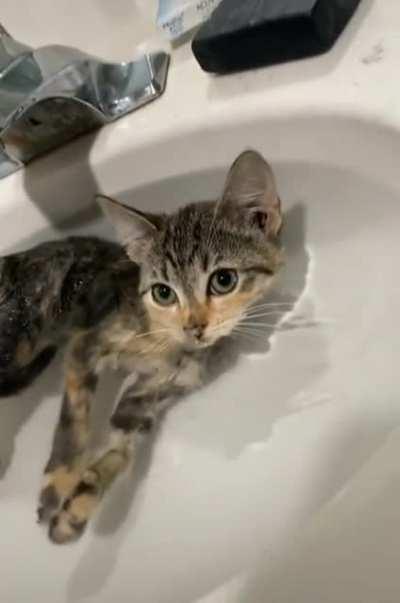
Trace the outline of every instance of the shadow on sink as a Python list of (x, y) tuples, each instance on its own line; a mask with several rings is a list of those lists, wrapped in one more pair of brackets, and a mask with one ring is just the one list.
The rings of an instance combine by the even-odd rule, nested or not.
[[(67, 230), (77, 225), (87, 225), (93, 219), (96, 209), (93, 202), (94, 195), (98, 192), (98, 186), (89, 163), (90, 152), (95, 142), (98, 132), (94, 132), (86, 135), (52, 152), (33, 161), (23, 169), (24, 188), (30, 200), (48, 220), (53, 230), (63, 233)], [(73, 186), (73, 198), (70, 192)]]
[(19, 432), (29, 420), (41, 402), (47, 397), (60, 391), (61, 375), (61, 360), (59, 354), (49, 368), (43, 373), (38, 378), (29, 388), (17, 396), (0, 399), (0, 479), (3, 479), (12, 461), (15, 447), (15, 441)]

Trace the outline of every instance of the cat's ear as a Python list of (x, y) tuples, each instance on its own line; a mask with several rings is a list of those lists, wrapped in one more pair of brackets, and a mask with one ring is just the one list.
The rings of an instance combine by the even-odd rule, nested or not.
[(247, 150), (238, 157), (233, 164), (228, 174), (223, 195), (223, 203), (233, 203), (249, 210), (254, 216), (255, 223), (267, 233), (276, 236), (279, 232), (282, 224), (281, 203), (277, 192), (275, 178), (270, 166), (258, 151)]
[(113, 225), (116, 231), (121, 244), (128, 249), (134, 245), (150, 240), (158, 232), (160, 225), (160, 217), (143, 213), (109, 197), (99, 194), (97, 194), (96, 199), (105, 215)]

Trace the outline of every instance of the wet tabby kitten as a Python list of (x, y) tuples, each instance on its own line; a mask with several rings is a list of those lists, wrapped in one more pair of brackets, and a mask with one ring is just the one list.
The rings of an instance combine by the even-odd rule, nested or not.
[[(109, 486), (131, 460), (139, 443), (152, 429), (157, 419), (168, 406), (203, 383), (212, 364), (218, 341), (229, 335), (245, 316), (250, 306), (264, 294), (280, 264), (280, 255), (277, 238), (281, 225), (280, 205), (271, 168), (257, 152), (247, 151), (238, 158), (230, 170), (223, 195), (219, 201), (191, 204), (170, 215), (145, 214), (102, 196), (100, 203), (115, 227), (122, 246), (93, 238), (75, 238), (44, 244), (26, 252), (0, 259), (0, 395), (10, 395), (28, 384), (49, 362), (60, 344), (67, 343), (65, 359), (65, 394), (40, 497), (39, 520), (49, 522), (49, 535), (54, 542), (63, 543), (76, 538), (81, 534)], [(123, 368), (137, 379), (124, 390), (110, 419), (110, 433), (104, 449), (96, 458), (87, 459), (90, 413), (99, 373), (106, 366)]]

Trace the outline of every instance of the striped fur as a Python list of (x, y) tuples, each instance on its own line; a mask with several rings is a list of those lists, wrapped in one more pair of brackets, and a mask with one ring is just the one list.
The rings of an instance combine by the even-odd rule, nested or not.
[[(271, 168), (257, 152), (247, 151), (238, 158), (229, 172), (223, 195), (216, 201), (190, 204), (170, 215), (145, 214), (105, 197), (99, 201), (117, 230), (121, 246), (91, 239), (84, 239), (48, 244), (19, 256), (9, 256), (0, 265), (2, 276), (0, 291), (0, 348), (6, 353), (0, 363), (0, 391), (14, 391), (28, 382), (26, 371), (49, 350), (66, 341), (65, 394), (39, 501), (39, 518), (49, 526), (49, 536), (55, 543), (66, 543), (79, 537), (112, 483), (135, 457), (140, 445), (169, 406), (203, 384), (206, 380), (220, 341), (230, 335), (249, 307), (265, 293), (281, 264), (278, 236), (282, 221), (280, 205)], [(135, 381), (123, 392), (110, 420), (110, 432), (103, 451), (93, 458), (87, 456), (90, 410), (94, 400), (98, 374), (107, 366), (136, 375)], [(211, 284), (222, 271), (232, 276), (233, 289), (218, 295)], [(163, 305), (154, 293), (159, 286), (171, 294), (172, 303)], [(36, 258), (40, 258), (36, 272), (29, 280), (26, 276)], [(28, 327), (18, 331), (21, 319)], [(38, 370), (32, 369), (32, 379)]]

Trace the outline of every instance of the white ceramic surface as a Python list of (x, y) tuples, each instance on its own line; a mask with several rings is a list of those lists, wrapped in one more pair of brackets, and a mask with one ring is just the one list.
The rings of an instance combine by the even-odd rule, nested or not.
[[(366, 1), (334, 50), (326, 57), (228, 78), (210, 78), (199, 72), (187, 49), (178, 50), (165, 98), (87, 139), (70, 145), (0, 183), (1, 248), (3, 252), (75, 230), (104, 232), (104, 225), (89, 220), (87, 210), (94, 189), (117, 194), (144, 208), (171, 208), (190, 199), (209, 197), (219, 192), (227, 165), (244, 146), (254, 146), (266, 154), (275, 168), (286, 213), (285, 239), (288, 259), (276, 296), (293, 301), (293, 309), (268, 340), (248, 349), (233, 369), (170, 413), (153, 447), (151, 463), (143, 462), (137, 480), (123, 479), (83, 539), (74, 546), (59, 548), (51, 545), (35, 522), (36, 495), (59, 406), (60, 374), (54, 366), (26, 394), (0, 405), (0, 454), (3, 476), (0, 485), (2, 519), (0, 600), (9, 603), (110, 603), (192, 603), (396, 603), (400, 600), (399, 545), (400, 521), (400, 379), (396, 320), (400, 294), (397, 272), (400, 249), (399, 226), (400, 87), (398, 83), (400, 6), (396, 0)], [(111, 399), (111, 386), (102, 384), (101, 406)]]
[(128, 60), (138, 44), (147, 43), (159, 37), (155, 24), (158, 0), (86, 0), (82, 2), (71, 2), (67, 0), (19, 0), (18, 3), (11, 0), (3, 0), (1, 8), (0, 23), (17, 39), (35, 47), (53, 44), (75, 46), (89, 53), (111, 60)]

